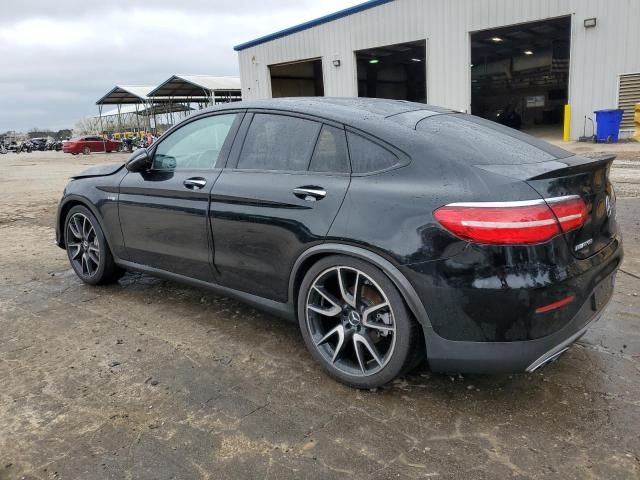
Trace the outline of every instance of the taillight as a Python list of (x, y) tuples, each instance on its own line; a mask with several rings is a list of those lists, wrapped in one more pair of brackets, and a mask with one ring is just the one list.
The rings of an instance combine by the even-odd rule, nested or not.
[(531, 244), (542, 243), (557, 235), (581, 227), (587, 219), (587, 207), (579, 196), (568, 196), (541, 200), (502, 202), (489, 202), (455, 203), (447, 205), (436, 210), (433, 215), (441, 225), (455, 235), (463, 239), (478, 243), (502, 245)]
[(547, 199), (547, 203), (555, 215), (562, 229), (562, 231), (566, 233), (581, 227), (585, 223), (588, 214), (586, 205), (580, 197), (576, 196), (571, 196), (569, 197), (559, 197), (551, 199)]

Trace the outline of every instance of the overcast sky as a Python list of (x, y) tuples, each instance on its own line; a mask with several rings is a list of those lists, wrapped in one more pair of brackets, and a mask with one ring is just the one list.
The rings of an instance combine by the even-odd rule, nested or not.
[(359, 3), (363, 0), (51, 0), (0, 0), (0, 132), (36, 128), (71, 128), (80, 117), (97, 114), (96, 100), (117, 84), (157, 84), (175, 74), (238, 75), (237, 55), (232, 46), (258, 37)]

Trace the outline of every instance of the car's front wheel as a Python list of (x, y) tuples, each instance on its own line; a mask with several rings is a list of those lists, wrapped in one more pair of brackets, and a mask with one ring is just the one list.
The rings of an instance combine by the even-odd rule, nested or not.
[(82, 149), (82, 153), (85, 155), (89, 155), (91, 152), (90, 148), (89, 147), (85, 147)]
[(312, 266), (303, 279), (298, 295), (298, 319), (306, 345), (314, 357), (331, 376), (344, 383), (357, 388), (375, 388), (386, 384), (413, 367), (419, 357), (420, 341), (419, 326), (409, 313), (399, 292), (386, 275), (379, 269), (363, 261), (345, 256), (333, 256), (322, 259)]
[(88, 208), (79, 205), (70, 209), (65, 220), (65, 242), (67, 254), (72, 267), (79, 278), (86, 283), (94, 285), (110, 283), (118, 279), (124, 273), (115, 263), (101, 227), (95, 217)]

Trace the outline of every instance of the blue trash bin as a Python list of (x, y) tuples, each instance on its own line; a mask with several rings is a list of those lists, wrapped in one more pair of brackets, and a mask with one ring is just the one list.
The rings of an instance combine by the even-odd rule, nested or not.
[(623, 110), (619, 109), (610, 109), (608, 110), (601, 110), (595, 111), (597, 124), (596, 135), (597, 143), (618, 143), (620, 127), (623, 115)]

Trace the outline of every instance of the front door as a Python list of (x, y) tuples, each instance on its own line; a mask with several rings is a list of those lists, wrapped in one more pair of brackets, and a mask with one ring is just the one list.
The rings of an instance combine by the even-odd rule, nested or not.
[(94, 137), (96, 136), (92, 137), (88, 137), (87, 136), (86, 143), (89, 148), (91, 152), (100, 152), (104, 151), (102, 139), (99, 137)]
[(209, 194), (221, 171), (217, 166), (218, 161), (226, 159), (233, 136), (241, 117), (240, 113), (223, 113), (198, 118), (184, 125), (161, 139), (151, 151), (153, 163), (149, 171), (138, 173), (128, 173), (120, 184), (119, 213), (126, 249), (129, 261), (139, 264), (205, 281), (214, 281), (211, 265), (211, 238), (208, 218)]
[(214, 262), (219, 276), (219, 283), (232, 288), (282, 302), (287, 300), (289, 274), (298, 256), (306, 249), (323, 241), (342, 203), (350, 182), (349, 164), (344, 129), (337, 125), (328, 125), (312, 119), (273, 113), (247, 114), (241, 132), (249, 125), (244, 141), (235, 143), (229, 166), (222, 173), (213, 188), (211, 199), (212, 228), (215, 244)]

